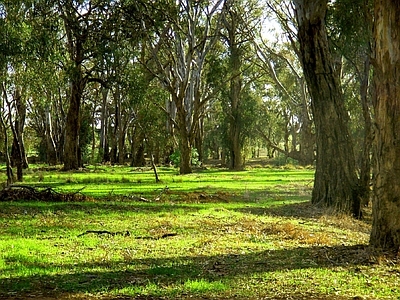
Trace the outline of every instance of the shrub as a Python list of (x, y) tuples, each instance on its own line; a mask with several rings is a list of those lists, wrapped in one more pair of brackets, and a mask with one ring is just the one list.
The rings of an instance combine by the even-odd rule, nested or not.
[[(200, 166), (201, 164), (200, 160), (199, 159), (199, 154), (196, 148), (192, 148), (191, 151), (191, 164), (194, 166)], [(170, 155), (170, 157), (169, 157), (174, 166), (175, 167), (179, 167), (181, 154), (179, 150), (176, 150), (175, 152)]]

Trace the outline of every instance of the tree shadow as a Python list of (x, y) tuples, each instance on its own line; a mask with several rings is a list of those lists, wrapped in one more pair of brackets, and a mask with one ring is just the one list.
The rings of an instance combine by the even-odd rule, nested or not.
[(289, 217), (303, 219), (317, 219), (326, 214), (326, 210), (320, 207), (315, 206), (309, 201), (295, 203), (274, 205), (267, 207), (262, 206), (256, 207), (248, 207), (240, 208), (236, 209), (236, 211), (255, 215), (259, 216), (268, 215), (266, 216)]
[[(249, 276), (262, 278), (266, 273), (278, 271), (287, 271), (301, 269), (328, 269), (340, 266), (357, 271), (357, 267), (371, 265), (374, 261), (371, 250), (365, 245), (356, 245), (354, 246), (345, 246), (325, 247), (321, 246), (309, 247), (300, 247), (292, 249), (268, 250), (244, 254), (231, 254), (207, 256), (190, 256), (151, 258), (139, 259), (132, 256), (121, 261), (85, 262), (80, 262), (72, 264), (57, 264), (34, 262), (23, 257), (4, 257), (5, 264), (17, 261), (27, 269), (26, 275), (15, 278), (5, 278), (0, 283), (0, 299), (4, 296), (14, 293), (28, 293), (34, 291), (44, 294), (65, 293), (101, 293), (107, 291), (132, 287), (141, 287), (151, 284), (155, 285), (168, 296), (167, 286), (183, 284), (189, 280), (193, 281), (204, 280), (208, 282), (216, 282), (222, 279), (229, 279), (233, 280), (238, 277)], [(47, 270), (58, 270), (56, 275), (45, 274)], [(45, 275), (29, 275), (35, 273), (42, 273)]]

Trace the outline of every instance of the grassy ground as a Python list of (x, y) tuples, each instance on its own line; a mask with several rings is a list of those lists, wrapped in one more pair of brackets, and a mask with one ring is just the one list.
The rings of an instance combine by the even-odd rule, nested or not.
[(84, 188), (81, 192), (94, 197), (90, 202), (46, 202), (24, 201), (0, 202), (0, 299), (95, 299), (298, 299), (400, 299), (400, 265), (394, 260), (373, 252), (367, 247), (370, 228), (369, 221), (358, 221), (342, 216), (327, 215), (308, 203), (312, 186), (313, 170), (296, 170), (256, 168), (241, 172), (232, 172), (222, 169), (200, 170), (188, 176), (178, 176), (175, 169), (160, 168), (161, 183), (156, 184), (151, 170), (120, 167), (92, 167), (78, 173), (59, 173), (42, 169), (31, 170), (26, 175), (25, 184), (50, 187), (60, 191), (73, 192)]

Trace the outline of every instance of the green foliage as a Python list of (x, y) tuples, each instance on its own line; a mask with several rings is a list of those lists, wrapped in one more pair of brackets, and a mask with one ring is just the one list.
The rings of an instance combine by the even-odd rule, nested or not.
[[(194, 166), (200, 166), (201, 164), (201, 162), (199, 160), (199, 154), (196, 148), (191, 148), (191, 165)], [(169, 156), (171, 162), (173, 163), (174, 167), (179, 167), (180, 165), (181, 154), (179, 150), (177, 150)]]

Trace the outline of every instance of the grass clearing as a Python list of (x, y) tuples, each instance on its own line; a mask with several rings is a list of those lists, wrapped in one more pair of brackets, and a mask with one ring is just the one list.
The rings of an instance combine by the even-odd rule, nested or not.
[[(96, 167), (77, 173), (59, 173), (43, 170), (26, 174), (26, 184), (37, 186), (51, 186), (59, 191), (77, 191), (83, 187), (82, 193), (96, 197), (92, 202), (48, 202), (22, 201), (0, 202), (0, 299), (32, 297), (39, 299), (88, 299), (92, 298), (183, 299), (400, 299), (400, 267), (398, 263), (371, 251), (367, 246), (370, 228), (368, 221), (359, 221), (343, 216), (329, 216), (309, 204), (313, 174), (312, 170), (256, 169), (240, 172), (212, 169), (180, 177), (173, 168), (160, 168), (161, 183), (155, 185), (152, 170), (121, 167)], [(137, 201), (139, 196), (150, 201)]]

